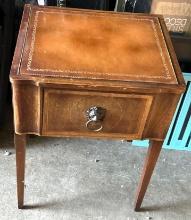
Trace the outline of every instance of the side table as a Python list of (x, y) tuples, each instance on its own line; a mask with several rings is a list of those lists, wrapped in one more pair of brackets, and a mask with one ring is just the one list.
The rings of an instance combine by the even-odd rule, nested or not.
[(24, 11), (10, 76), (12, 85), (13, 97), (17, 175), (18, 207), (23, 209), (24, 189), (25, 149), (27, 134), (33, 134), (42, 136), (73, 137), (83, 137), (117, 139), (125, 139), (129, 140), (149, 138), (153, 142), (149, 147), (136, 197), (135, 210), (139, 210), (161, 149), (162, 144), (180, 96), (185, 89), (185, 84), (167, 31), (162, 17), (153, 15), (124, 14), (120, 13), (48, 7), (42, 7), (26, 5)]

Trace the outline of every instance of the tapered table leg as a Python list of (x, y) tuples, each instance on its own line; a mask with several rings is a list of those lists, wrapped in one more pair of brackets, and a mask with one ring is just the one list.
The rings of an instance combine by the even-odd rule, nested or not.
[(138, 187), (136, 199), (135, 206), (135, 211), (139, 211), (140, 208), (145, 194), (149, 183), (154, 169), (159, 155), (162, 147), (163, 142), (159, 141), (153, 141), (150, 145), (148, 150), (144, 165), (143, 171), (142, 173), (140, 182)]
[(15, 134), (15, 140), (16, 156), (16, 160), (17, 178), (17, 192), (18, 204), (18, 208), (21, 209), (23, 208), (24, 196), (24, 184), (25, 166), (25, 153), (26, 139), (26, 135), (21, 135)]

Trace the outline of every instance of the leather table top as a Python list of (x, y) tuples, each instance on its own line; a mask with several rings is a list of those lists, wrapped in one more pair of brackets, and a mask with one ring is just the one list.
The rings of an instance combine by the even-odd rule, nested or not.
[(166, 84), (178, 84), (176, 76), (171, 60), (163, 33), (159, 18), (156, 16), (141, 15), (124, 13), (124, 14), (83, 10), (52, 8), (32, 7), (25, 45), (24, 46), (24, 55), (22, 60), (20, 74), (41, 77), (49, 77), (110, 80), (159, 83)]

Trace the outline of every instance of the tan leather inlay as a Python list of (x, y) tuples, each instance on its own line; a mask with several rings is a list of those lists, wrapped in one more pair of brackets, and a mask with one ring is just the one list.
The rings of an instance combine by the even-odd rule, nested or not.
[(28, 54), (27, 59), (23, 62), (21, 74), (38, 75), (57, 77), (86, 78), (98, 79), (132, 81), (145, 81), (159, 83), (166, 83), (177, 84), (177, 82), (170, 58), (162, 32), (158, 18), (149, 16), (134, 16), (126, 14), (122, 15), (105, 13), (98, 13), (51, 9), (50, 11), (36, 11), (33, 15), (31, 24), (29, 30), (30, 35), (28, 36), (25, 48), (25, 53)]

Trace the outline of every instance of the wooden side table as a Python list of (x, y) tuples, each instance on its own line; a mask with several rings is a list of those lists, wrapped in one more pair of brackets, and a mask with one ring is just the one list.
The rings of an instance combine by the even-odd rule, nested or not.
[(42, 136), (107, 138), (132, 140), (149, 138), (153, 141), (148, 151), (136, 197), (135, 210), (139, 210), (159, 154), (170, 122), (181, 94), (186, 88), (163, 19), (155, 15), (122, 14), (118, 13), (82, 10), (41, 7), (26, 5), (23, 16), (11, 71), (11, 80), (13, 92), (13, 97), (17, 175), (18, 207), (23, 209), (24, 187), (25, 152), (26, 138), (27, 134), (34, 134)]

